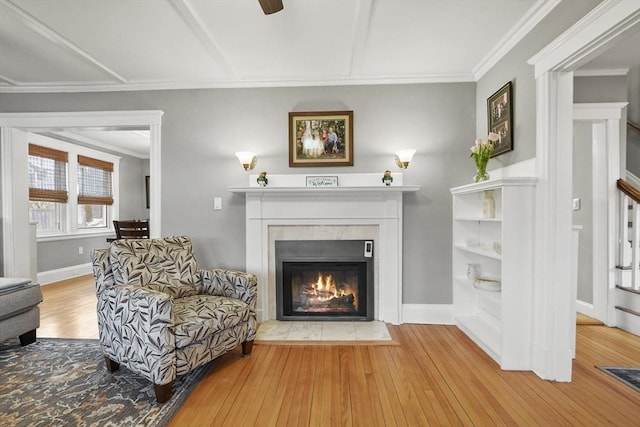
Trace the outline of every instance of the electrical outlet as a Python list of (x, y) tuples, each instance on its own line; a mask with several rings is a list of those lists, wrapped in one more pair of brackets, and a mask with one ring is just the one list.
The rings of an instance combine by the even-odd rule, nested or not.
[(83, 246), (79, 246), (78, 249), (78, 253), (79, 255), (83, 255), (84, 251)]
[(215, 197), (214, 200), (214, 210), (221, 210), (222, 208), (222, 198), (220, 197)]
[(579, 198), (574, 198), (573, 201), (573, 210), (576, 211), (580, 210), (581, 208), (581, 199)]

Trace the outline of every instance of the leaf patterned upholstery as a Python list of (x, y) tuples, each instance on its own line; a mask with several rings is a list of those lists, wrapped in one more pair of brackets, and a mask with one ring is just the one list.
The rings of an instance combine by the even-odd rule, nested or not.
[(159, 239), (130, 239), (113, 241), (108, 249), (94, 250), (91, 255), (96, 286), (98, 322), (101, 346), (106, 357), (142, 375), (157, 385), (170, 384), (176, 376), (184, 374), (233, 349), (242, 343), (254, 341), (257, 325), (256, 317), (257, 280), (254, 274), (222, 269), (199, 270), (190, 239), (184, 235)]

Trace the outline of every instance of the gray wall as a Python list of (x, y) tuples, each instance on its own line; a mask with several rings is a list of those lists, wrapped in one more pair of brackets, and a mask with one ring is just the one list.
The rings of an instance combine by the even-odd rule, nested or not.
[[(156, 109), (164, 111), (162, 127), (162, 230), (164, 235), (185, 234), (193, 238), (200, 265), (243, 269), (245, 264), (244, 196), (228, 193), (227, 186), (247, 185), (247, 176), (233, 155), (236, 150), (253, 150), (259, 155), (258, 169), (274, 173), (329, 173), (398, 171), (393, 162), (393, 152), (398, 148), (412, 147), (418, 150), (410, 168), (405, 172), (405, 183), (423, 185), (420, 192), (404, 196), (404, 303), (425, 304), (451, 304), (451, 200), (449, 188), (471, 182), (475, 171), (468, 150), (477, 136), (486, 135), (486, 99), (507, 81), (514, 81), (515, 150), (490, 162), (490, 169), (535, 157), (535, 84), (532, 67), (525, 63), (533, 55), (592, 8), (599, 1), (565, 0), (541, 24), (477, 83), (288, 88), (188, 90), (110, 93), (46, 94), (0, 94), (0, 112), (121, 110)], [(345, 110), (354, 110), (355, 161), (353, 168), (288, 168), (287, 113), (293, 111)], [(213, 197), (223, 197), (223, 211), (213, 211)]]
[(517, 45), (477, 82), (476, 104), (477, 114), (476, 132), (479, 138), (487, 135), (487, 109), (486, 100), (507, 82), (512, 81), (514, 106), (513, 117), (513, 130), (514, 150), (496, 157), (489, 162), (489, 170), (508, 165), (532, 158), (536, 156), (536, 88), (533, 67), (527, 64), (528, 60), (597, 5), (601, 0), (564, 0), (548, 15)]
[(593, 229), (592, 225), (593, 217), (592, 202), (593, 204), (592, 168), (592, 127), (591, 123), (579, 122), (574, 124), (573, 164), (581, 166), (573, 168), (573, 197), (581, 200), (581, 209), (573, 212), (573, 224), (583, 226), (579, 233), (578, 266), (578, 287), (577, 296), (578, 300), (588, 303), (593, 303)]
[[(245, 242), (244, 196), (231, 194), (226, 187), (248, 185), (248, 176), (235, 158), (234, 151), (249, 149), (258, 153), (258, 169), (273, 173), (309, 173), (382, 172), (388, 168), (399, 173), (392, 160), (395, 149), (412, 147), (418, 150), (410, 168), (405, 173), (405, 183), (423, 185), (420, 192), (406, 196), (404, 204), (404, 301), (412, 303), (451, 303), (451, 202), (449, 188), (460, 183), (470, 182), (474, 172), (473, 162), (468, 158), (468, 148), (475, 137), (474, 114), (475, 83), (455, 84), (247, 89), (226, 89), (78, 94), (0, 94), (0, 110), (5, 111), (80, 111), (126, 109), (158, 109), (164, 111), (162, 127), (162, 230), (164, 235), (183, 234), (192, 236), (200, 265), (234, 268), (245, 268)], [(355, 163), (352, 168), (288, 168), (288, 111), (342, 110), (354, 110)], [(213, 211), (213, 199), (223, 197), (223, 211)], [(77, 245), (66, 250), (70, 257), (77, 253)]]
[[(640, 65), (630, 70), (628, 77), (628, 97), (629, 105), (627, 111), (627, 118), (640, 126)], [(627, 169), (635, 175), (640, 177), (640, 133), (631, 128), (627, 128)]]

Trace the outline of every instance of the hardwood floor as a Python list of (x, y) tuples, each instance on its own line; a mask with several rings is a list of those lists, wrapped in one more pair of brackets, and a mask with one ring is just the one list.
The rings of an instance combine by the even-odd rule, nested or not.
[[(596, 365), (640, 367), (640, 338), (615, 328), (591, 324), (578, 324), (572, 383), (546, 382), (530, 372), (501, 371), (496, 363), (454, 326), (405, 325), (388, 327), (399, 346), (297, 346), (256, 344), (250, 357), (242, 357), (239, 349), (222, 356), (194, 391), (171, 422), (170, 426), (424, 426), (428, 425), (583, 426), (637, 426), (640, 418), (640, 393), (597, 369)], [(86, 277), (43, 287), (44, 301), (38, 336), (96, 338), (94, 280)]]

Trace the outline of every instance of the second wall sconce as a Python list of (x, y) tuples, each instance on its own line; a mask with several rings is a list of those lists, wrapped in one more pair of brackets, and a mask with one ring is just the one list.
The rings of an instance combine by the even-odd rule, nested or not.
[(242, 165), (246, 171), (254, 169), (256, 165), (257, 161), (257, 156), (252, 152), (245, 151), (241, 152), (236, 152), (235, 154)]
[(407, 169), (409, 164), (411, 161), (416, 151), (415, 149), (404, 149), (398, 150), (395, 154), (395, 161), (397, 166), (403, 169)]

